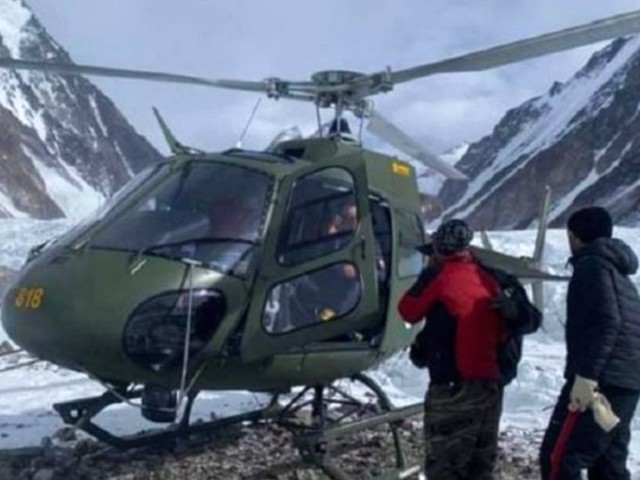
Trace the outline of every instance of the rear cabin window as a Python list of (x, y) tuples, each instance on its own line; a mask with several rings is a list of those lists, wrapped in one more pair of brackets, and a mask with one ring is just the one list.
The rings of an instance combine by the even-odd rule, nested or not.
[(349, 263), (338, 263), (310, 273), (288, 280), (273, 287), (270, 292), (263, 312), (262, 323), (266, 331), (271, 334), (283, 334), (323, 323), (333, 322), (348, 314), (356, 308), (360, 300), (362, 292), (362, 286), (359, 272), (356, 265)]
[(419, 275), (423, 267), (424, 257), (416, 248), (424, 243), (424, 230), (421, 219), (416, 214), (404, 211), (397, 211), (396, 213), (398, 230), (399, 234), (398, 241), (398, 274), (400, 278), (404, 278)]
[(294, 185), (289, 200), (286, 218), (277, 252), (278, 262), (283, 265), (293, 265), (305, 262), (340, 250), (350, 243), (358, 224), (358, 216), (353, 178), (349, 172), (341, 168), (328, 168), (298, 179)]

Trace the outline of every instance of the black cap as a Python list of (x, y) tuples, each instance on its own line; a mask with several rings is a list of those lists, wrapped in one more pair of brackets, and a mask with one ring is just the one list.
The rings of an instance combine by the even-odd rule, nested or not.
[(606, 209), (596, 206), (581, 209), (573, 213), (569, 218), (567, 224), (567, 228), (577, 237), (583, 242), (588, 244), (599, 238), (611, 238), (613, 231), (613, 223), (610, 215)]
[(436, 250), (443, 255), (450, 255), (465, 249), (470, 245), (474, 232), (465, 221), (458, 219), (452, 219), (440, 225), (436, 231), (432, 234), (432, 241), (416, 248), (417, 250), (426, 255), (432, 255)]

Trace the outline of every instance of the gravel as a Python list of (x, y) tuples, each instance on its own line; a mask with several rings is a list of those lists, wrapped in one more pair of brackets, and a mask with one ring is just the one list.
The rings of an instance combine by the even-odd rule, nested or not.
[[(293, 444), (292, 433), (279, 426), (270, 424), (231, 427), (212, 436), (191, 438), (168, 447), (158, 447), (124, 451), (115, 450), (88, 438), (79, 438), (66, 430), (59, 432), (41, 447), (0, 452), (0, 479), (35, 480), (90, 480), (98, 479), (121, 480), (167, 480), (171, 479), (212, 480), (318, 480), (329, 478), (319, 470), (305, 465)], [(380, 473), (385, 466), (392, 466), (394, 457), (388, 428), (360, 433), (330, 446), (331, 458), (355, 479), (370, 479), (372, 473)], [(504, 480), (527, 480), (539, 477), (534, 456), (540, 433), (511, 430), (501, 434), (500, 478)], [(422, 462), (422, 435), (420, 422), (405, 422), (400, 430), (410, 465)]]

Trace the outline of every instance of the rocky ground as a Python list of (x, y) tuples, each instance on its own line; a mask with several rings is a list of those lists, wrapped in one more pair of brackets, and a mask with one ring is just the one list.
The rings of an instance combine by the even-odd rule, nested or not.
[[(121, 480), (167, 480), (172, 479), (205, 480), (267, 479), (282, 480), (317, 480), (329, 478), (317, 469), (305, 467), (293, 447), (291, 433), (276, 425), (254, 425), (228, 429), (214, 437), (194, 439), (189, 442), (170, 447), (141, 449), (124, 452), (116, 451), (89, 439), (78, 439), (72, 431), (61, 431), (52, 439), (45, 439), (39, 448), (0, 452), (0, 479), (33, 480), (79, 480), (98, 479)], [(392, 463), (393, 454), (388, 440), (388, 429), (362, 434), (334, 446), (331, 451), (340, 466), (357, 480), (373, 478), (370, 473)], [(500, 478), (524, 480), (538, 478), (533, 453), (539, 440), (535, 434), (516, 431), (504, 432), (500, 441), (503, 446), (500, 456)], [(420, 422), (408, 423), (401, 430), (411, 464), (420, 462), (422, 449)]]

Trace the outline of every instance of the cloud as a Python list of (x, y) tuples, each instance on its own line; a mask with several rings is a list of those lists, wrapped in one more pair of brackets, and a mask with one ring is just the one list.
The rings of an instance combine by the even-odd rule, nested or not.
[[(168, 0), (111, 0), (107, 2), (28, 0), (45, 27), (70, 53), (77, 62), (176, 72), (216, 78), (260, 79), (271, 76), (305, 80), (315, 71), (334, 67), (373, 73), (389, 66), (400, 69), (636, 9), (637, 0), (610, 0), (606, 2), (586, 2), (582, 0), (535, 0), (483, 0), (434, 0), (427, 2), (416, 0), (322, 0), (314, 3), (284, 0), (217, 2), (193, 0), (178, 3)], [(505, 110), (547, 90), (554, 80), (567, 80), (588, 58), (595, 46), (481, 73), (440, 76), (397, 86), (394, 91), (374, 99), (383, 113), (436, 150), (443, 150), (462, 140), (473, 140), (489, 132)], [(152, 105), (158, 106), (184, 142), (216, 150), (234, 145), (257, 98), (251, 94), (127, 81), (94, 79), (130, 119), (137, 129), (166, 151), (150, 110)], [(313, 130), (316, 115), (311, 105), (264, 101), (245, 145), (262, 149), (281, 128), (297, 124)]]

